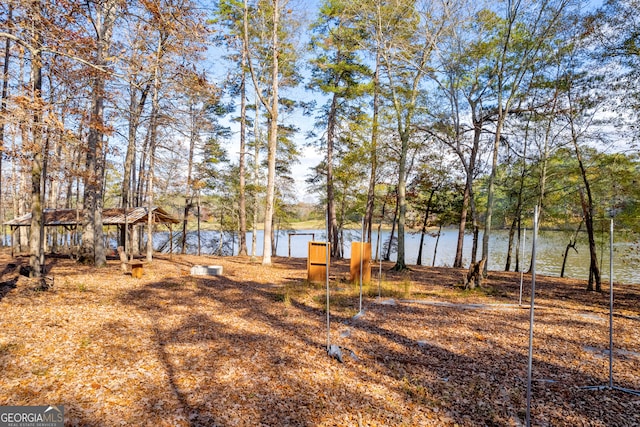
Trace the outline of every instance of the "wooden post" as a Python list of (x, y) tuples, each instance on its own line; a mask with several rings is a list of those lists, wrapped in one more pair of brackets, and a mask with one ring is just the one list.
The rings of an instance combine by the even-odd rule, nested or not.
[(14, 238), (17, 227), (11, 226), (11, 256), (13, 259), (14, 255), (14, 242), (15, 238)]
[(172, 258), (173, 252), (173, 235), (172, 224), (170, 223), (168, 227), (169, 227), (170, 235), (169, 233), (170, 241), (170, 258)]

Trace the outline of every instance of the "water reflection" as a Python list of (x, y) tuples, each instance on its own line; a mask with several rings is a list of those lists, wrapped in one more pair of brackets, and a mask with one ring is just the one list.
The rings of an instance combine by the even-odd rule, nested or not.
[[(541, 231), (537, 238), (536, 270), (538, 274), (553, 276), (560, 275), (565, 248), (574, 234), (570, 232), (554, 231)], [(621, 233), (614, 235), (614, 281), (619, 282), (640, 284), (640, 273), (637, 267), (640, 260), (637, 236)], [(457, 229), (443, 229), (438, 240), (435, 232), (425, 236), (422, 255), (423, 265), (452, 266), (454, 261), (457, 238)], [(280, 232), (276, 241), (276, 255), (306, 258), (308, 241), (312, 239), (308, 233), (315, 233), (315, 240), (325, 240), (325, 230), (298, 230), (294, 232)], [(588, 280), (589, 253), (586, 233), (582, 233), (578, 238), (576, 250), (570, 249), (565, 270), (565, 277)], [(220, 245), (220, 232), (203, 232), (201, 238), (203, 255), (215, 253), (222, 247), (223, 253), (229, 255), (238, 253), (237, 240), (229, 233), (223, 233), (223, 246)], [(492, 233), (489, 244), (490, 249), (489, 270), (504, 270), (508, 241), (508, 232), (499, 230)], [(607, 229), (597, 235), (598, 254), (603, 282), (609, 282), (609, 235)], [(408, 265), (416, 264), (420, 242), (420, 233), (406, 233), (405, 260)], [(345, 241), (344, 256), (350, 258), (350, 241), (360, 239), (360, 230), (346, 230), (344, 237)], [(524, 260), (521, 265), (529, 266), (532, 248), (531, 229), (526, 231), (526, 240), (524, 250)], [(468, 265), (471, 258), (472, 235), (465, 235), (463, 258), (464, 265)], [(385, 254), (389, 236), (388, 231), (383, 231), (379, 252)], [(262, 232), (258, 231), (255, 255), (262, 256)], [(194, 252), (197, 246), (195, 235), (190, 234), (188, 248), (190, 253)], [(375, 258), (378, 242), (377, 232), (372, 235), (372, 254)], [(159, 233), (159, 239), (155, 240), (157, 246), (168, 240), (167, 233)], [(247, 239), (249, 252), (251, 255), (251, 234), (247, 233)], [(391, 260), (396, 261), (396, 253), (392, 244)], [(512, 255), (511, 270), (515, 264), (515, 248)], [(437, 239), (438, 241), (434, 263), (434, 252)], [(178, 251), (178, 247), (174, 245), (174, 250)]]

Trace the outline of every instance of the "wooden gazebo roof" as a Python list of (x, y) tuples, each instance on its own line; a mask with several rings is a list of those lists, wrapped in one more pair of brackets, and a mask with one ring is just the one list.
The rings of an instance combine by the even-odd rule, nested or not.
[[(102, 213), (103, 221), (103, 225), (107, 226), (128, 224), (133, 225), (141, 223), (146, 223), (148, 220), (148, 207), (133, 207), (125, 209), (123, 208), (115, 208), (103, 209)], [(44, 226), (76, 226), (83, 224), (84, 210), (68, 209), (44, 209)], [(155, 223), (174, 224), (178, 224), (180, 221), (158, 206), (152, 208), (153, 219)], [(31, 212), (3, 223), (12, 227), (31, 226)]]

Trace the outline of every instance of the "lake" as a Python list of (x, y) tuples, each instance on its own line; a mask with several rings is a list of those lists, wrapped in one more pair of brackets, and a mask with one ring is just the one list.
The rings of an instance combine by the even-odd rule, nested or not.
[[(552, 231), (541, 231), (537, 238), (536, 270), (539, 275), (559, 276), (566, 245), (573, 236), (572, 232)], [(638, 268), (640, 261), (637, 237), (621, 233), (614, 236), (614, 281), (640, 285), (640, 272)], [(325, 241), (325, 230), (296, 230), (289, 239), (289, 232), (281, 231), (277, 239), (276, 255), (286, 257), (290, 253), (292, 257), (307, 258), (308, 243), (312, 238), (318, 241)], [(564, 276), (588, 280), (589, 253), (586, 233), (581, 233), (576, 246), (577, 252), (570, 250)], [(442, 229), (439, 239), (434, 266), (453, 266), (457, 241), (457, 229)], [(489, 242), (490, 252), (488, 263), (489, 270), (504, 270), (508, 240), (508, 232), (503, 230), (493, 231)], [(603, 282), (609, 282), (609, 238), (608, 229), (598, 235), (598, 254)], [(408, 265), (416, 265), (420, 238), (420, 233), (406, 233), (405, 242), (405, 260)], [(201, 253), (206, 254), (218, 253), (220, 232), (206, 231), (201, 234)], [(435, 235), (426, 235), (422, 254), (423, 264), (432, 266), (436, 241)], [(238, 248), (237, 240), (233, 241), (231, 233), (223, 233), (223, 253), (227, 255), (237, 254)], [(524, 250), (524, 265), (529, 266), (532, 248), (531, 229), (526, 231), (526, 242)], [(465, 237), (463, 264), (469, 265), (472, 243), (472, 235), (468, 233)], [(197, 246), (196, 233), (190, 233), (188, 239), (188, 253), (195, 253)], [(345, 241), (360, 240), (360, 230), (345, 230)], [(168, 233), (157, 233), (155, 245), (159, 250), (168, 239)], [(262, 231), (258, 230), (256, 256), (262, 256)], [(372, 257), (375, 257), (378, 240), (375, 231), (372, 236)], [(345, 245), (344, 258), (350, 258), (350, 242)], [(389, 231), (382, 231), (383, 243), (389, 239)], [(247, 245), (251, 254), (251, 233), (247, 233)], [(396, 261), (396, 252), (392, 251), (390, 259)], [(515, 263), (515, 253), (512, 257), (512, 270)], [(178, 245), (174, 242), (174, 251), (178, 251)]]

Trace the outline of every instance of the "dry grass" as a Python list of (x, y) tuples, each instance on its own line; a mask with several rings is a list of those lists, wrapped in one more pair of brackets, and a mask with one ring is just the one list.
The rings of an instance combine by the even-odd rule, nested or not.
[[(227, 426), (286, 425), (316, 426), (521, 425), (525, 417), (529, 310), (518, 307), (519, 275), (492, 272), (483, 291), (465, 292), (454, 286), (461, 282), (462, 270), (416, 267), (404, 275), (385, 270), (383, 279), (363, 288), (365, 315), (357, 319), (359, 288), (346, 282), (348, 264), (337, 262), (331, 282), (331, 342), (354, 351), (357, 359), (345, 355), (344, 364), (326, 356), (325, 285), (306, 283), (305, 260), (276, 259), (273, 267), (264, 267), (245, 258), (217, 258), (186, 256), (158, 257), (139, 280), (122, 274), (115, 260), (98, 270), (63, 259), (49, 260), (50, 274), (56, 280), (52, 291), (35, 292), (27, 278), (18, 279), (7, 255), (0, 256), (0, 405), (64, 404), (67, 425)], [(640, 426), (640, 397), (616, 391), (586, 391), (579, 386), (608, 384), (608, 294), (585, 293), (583, 282), (539, 277), (536, 296), (532, 425)], [(619, 285), (616, 295), (614, 379), (619, 387), (640, 389), (638, 287)], [(223, 265), (223, 277), (192, 277), (187, 273), (193, 264)], [(525, 285), (525, 302), (530, 291)]]

